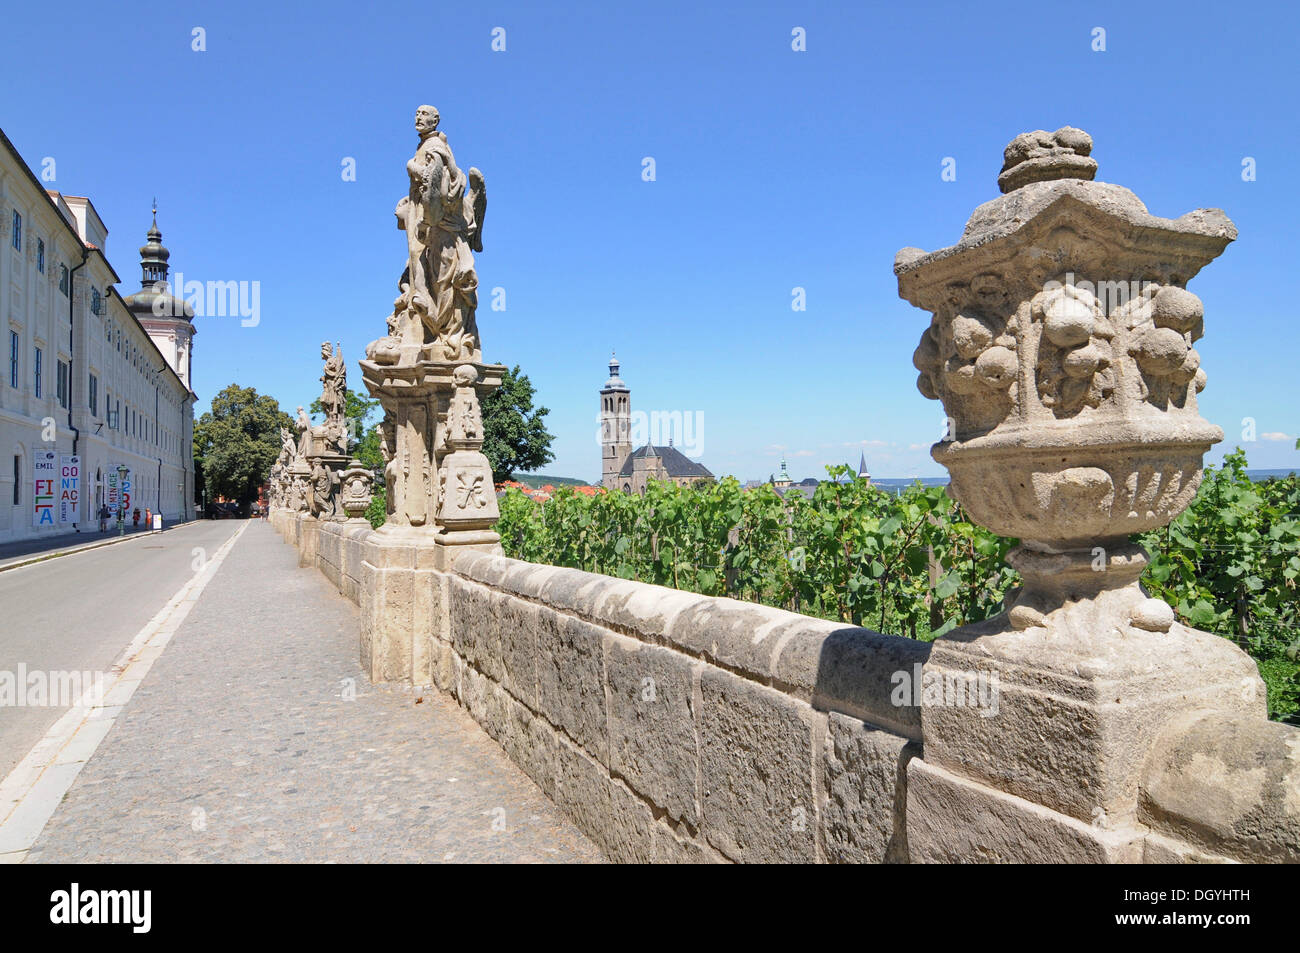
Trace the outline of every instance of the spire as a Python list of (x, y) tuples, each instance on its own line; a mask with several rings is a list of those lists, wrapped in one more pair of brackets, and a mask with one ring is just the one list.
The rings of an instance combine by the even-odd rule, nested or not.
[(147, 243), (140, 248), (142, 275), (142, 289), (151, 289), (160, 282), (166, 283), (168, 275), (168, 262), (171, 252), (161, 243), (162, 235), (156, 223), (157, 204), (155, 199), (152, 204), (152, 224), (147, 234)]
[(612, 350), (609, 365), (609, 377), (602, 391), (605, 392), (613, 390), (622, 391), (626, 391), (628, 388), (620, 376), (620, 363)]

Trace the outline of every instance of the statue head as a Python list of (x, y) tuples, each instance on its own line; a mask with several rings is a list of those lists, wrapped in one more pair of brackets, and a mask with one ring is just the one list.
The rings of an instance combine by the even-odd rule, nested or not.
[(333, 356), (333, 349), (330, 342), (327, 341), (322, 343), (321, 348), (321, 354), (322, 358), (327, 360)]
[(423, 139), (437, 130), (440, 120), (440, 116), (437, 108), (429, 105), (422, 105), (417, 108), (415, 119), (415, 128)]

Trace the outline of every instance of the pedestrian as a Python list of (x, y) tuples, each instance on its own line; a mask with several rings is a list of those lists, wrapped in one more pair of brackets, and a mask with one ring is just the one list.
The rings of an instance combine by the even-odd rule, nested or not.
[(99, 530), (102, 533), (107, 531), (107, 522), (110, 515), (110, 511), (107, 505), (102, 503), (98, 511), (99, 523)]
[(151, 530), (153, 525), (151, 508), (146, 507), (145, 514), (145, 526), (146, 530)]
[(138, 507), (133, 510), (133, 527), (138, 527), (140, 520), (141, 514)]

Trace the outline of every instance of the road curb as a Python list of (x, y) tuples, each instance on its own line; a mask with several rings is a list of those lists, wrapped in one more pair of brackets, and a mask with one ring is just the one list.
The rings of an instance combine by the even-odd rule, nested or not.
[(23, 567), (65, 556), (72, 555), (138, 539), (150, 538), (180, 527), (195, 524), (198, 520), (192, 520), (181, 523), (175, 523), (161, 531), (140, 532), (95, 542), (76, 547), (35, 554), (26, 559), (19, 557), (17, 561), (0, 564), (0, 572)]

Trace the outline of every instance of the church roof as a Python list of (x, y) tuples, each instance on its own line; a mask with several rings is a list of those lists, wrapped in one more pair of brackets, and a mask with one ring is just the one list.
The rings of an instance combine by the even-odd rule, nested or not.
[(713, 474), (702, 465), (691, 460), (672, 446), (662, 446), (646, 445), (630, 453), (620, 472), (619, 476), (632, 476), (634, 467), (634, 461), (639, 458), (658, 457), (669, 477), (674, 478), (693, 477), (712, 478)]

